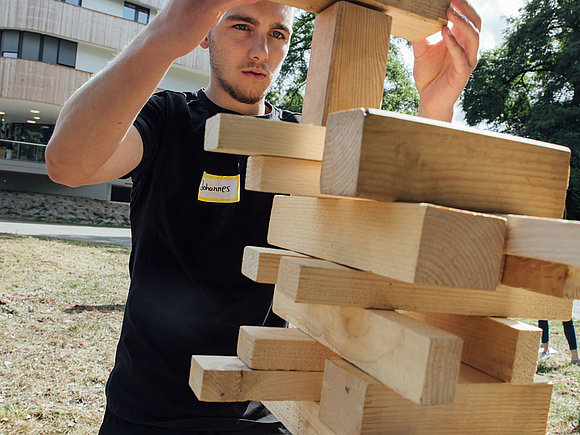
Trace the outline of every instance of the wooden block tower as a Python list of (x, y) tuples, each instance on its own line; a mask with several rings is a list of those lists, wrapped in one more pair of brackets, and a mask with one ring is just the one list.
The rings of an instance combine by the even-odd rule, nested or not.
[(580, 223), (561, 220), (569, 172), (570, 150), (561, 146), (380, 111), (390, 34), (416, 41), (436, 32), (446, 21), (447, 0), (362, 0), (355, 3), (326, 0), (279, 0), (283, 3), (317, 13), (302, 123), (298, 125), (225, 114), (209, 119), (206, 126), (206, 150), (249, 155), (245, 189), (289, 195), (275, 197), (267, 240), (273, 247), (246, 247), (243, 260), (242, 274), (258, 282), (275, 284), (273, 310), (294, 328), (241, 327), (237, 357), (192, 356), (190, 386), (201, 401), (262, 401), (294, 434), (423, 433), (545, 433), (553, 386), (535, 375), (541, 330), (510, 318), (569, 320), (574, 298), (580, 298), (580, 250), (575, 242), (580, 235)]

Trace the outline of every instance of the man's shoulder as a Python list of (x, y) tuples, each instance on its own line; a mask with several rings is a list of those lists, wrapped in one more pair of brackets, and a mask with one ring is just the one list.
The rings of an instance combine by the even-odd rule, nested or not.
[(288, 122), (301, 123), (301, 114), (297, 112), (294, 112), (282, 109), (275, 106), (271, 106), (272, 112), (271, 119), (281, 121)]
[(178, 91), (168, 90), (161, 90), (154, 93), (150, 98), (150, 100), (163, 100), (177, 102), (182, 102), (187, 104), (196, 102), (200, 100), (199, 95), (199, 91), (189, 92)]

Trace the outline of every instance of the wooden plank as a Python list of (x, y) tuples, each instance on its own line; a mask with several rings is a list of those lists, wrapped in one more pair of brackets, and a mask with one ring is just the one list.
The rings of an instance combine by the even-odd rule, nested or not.
[(406, 434), (410, 433), (451, 434), (545, 434), (553, 386), (540, 377), (531, 385), (516, 385), (504, 383), (462, 364), (454, 404), (422, 407), (407, 400), (362, 371), (342, 360), (328, 360), (325, 372), (320, 409), (320, 419), (336, 434)]
[(553, 219), (525, 216), (507, 215), (507, 226), (505, 252), (509, 254), (546, 261), (565, 264), (572, 266), (580, 267), (580, 246), (578, 242), (580, 238), (580, 222), (560, 219)]
[(541, 339), (541, 329), (512, 319), (459, 315), (426, 313), (409, 311), (403, 311), (404, 314), (423, 322), (447, 331), (464, 339), (462, 354), (462, 362), (502, 381), (515, 384), (529, 384), (533, 382), (537, 366), (538, 350)]
[(206, 120), (204, 149), (208, 151), (244, 155), (267, 155), (321, 161), (323, 156), (325, 133), (325, 127), (285, 122), (231, 114), (221, 113)]
[(270, 284), (276, 284), (277, 278), (280, 259), (284, 256), (307, 258), (305, 255), (291, 251), (274, 248), (250, 246), (245, 246), (242, 261), (242, 274), (255, 282)]
[(580, 247), (577, 242), (580, 238), (580, 222), (560, 219), (552, 219), (523, 216), (508, 215), (505, 250), (506, 254), (506, 265), (502, 281), (507, 285), (529, 289), (538, 292), (555, 296), (573, 299), (580, 299)]
[(499, 282), (501, 268), (505, 226), (505, 220), (497, 217), (424, 204), (390, 203), (323, 198), (288, 197), (278, 196), (274, 199), (267, 240), (270, 244), (410, 283), (489, 290), (494, 290)]
[(277, 402), (264, 401), (263, 403), (278, 420), (283, 423), (286, 428), (294, 435), (332, 435), (333, 433), (325, 424), (320, 421), (319, 416), (319, 402), (299, 402), (295, 401)]
[[(392, 29), (392, 35), (412, 41), (416, 41), (421, 40), (439, 31), (447, 22), (446, 11), (449, 6), (449, 0), (359, 0), (357, 3), (383, 12), (393, 18)], [(319, 13), (332, 5), (337, 0), (273, 0), (274, 2), (288, 5), (312, 12)]]
[(523, 288), (536, 292), (556, 297), (572, 299), (580, 299), (580, 267), (570, 266), (565, 264), (539, 260), (531, 258), (512, 255), (506, 255), (505, 266), (502, 279), (502, 283), (509, 286)]
[(282, 328), (247, 326), (241, 326), (238, 338), (237, 352), (239, 359), (250, 368), (260, 370), (291, 370), (304, 372), (309, 371), (323, 371), (325, 358), (338, 356), (336, 354), (297, 328)]
[(433, 120), (371, 109), (360, 109), (333, 114), (329, 117), (321, 178), (321, 193), (392, 201), (427, 202), (470, 210), (499, 213), (509, 213), (558, 218), (563, 216), (569, 173), (570, 150), (565, 147), (503, 134), (483, 131)]
[(391, 18), (381, 12), (351, 3), (339, 1), (320, 13), (316, 18), (312, 40), (312, 45), (302, 115), (302, 124), (325, 125), (328, 114), (333, 112), (360, 107), (381, 107), (390, 34)]
[(268, 156), (252, 156), (248, 158), (245, 185), (245, 189), (253, 191), (284, 194), (311, 196), (320, 196), (320, 182), (321, 162), (307, 160)]
[(276, 289), (288, 295), (295, 301), (306, 303), (354, 306), (367, 308), (386, 309), (396, 309), (482, 316), (510, 317), (536, 319), (561, 320), (570, 320), (574, 301), (548, 296), (517, 288), (501, 285), (494, 292), (415, 285), (396, 281), (377, 275), (348, 268), (322, 260), (308, 259), (283, 258), (280, 262), (279, 274)]
[(367, 310), (358, 308), (296, 303), (283, 293), (275, 290), (273, 308), (274, 312), (335, 352), (392, 388), (403, 396), (421, 405), (452, 403), (460, 362), (462, 340), (456, 336), (393, 311)]
[(322, 378), (322, 372), (300, 372), (294, 371), (254, 370), (250, 369), (236, 357), (228, 356), (206, 356), (194, 355), (192, 357), (189, 384), (197, 397), (200, 401), (218, 402), (239, 402), (251, 400), (260, 401), (264, 400), (279, 401), (296, 400), (315, 401), (319, 400)]

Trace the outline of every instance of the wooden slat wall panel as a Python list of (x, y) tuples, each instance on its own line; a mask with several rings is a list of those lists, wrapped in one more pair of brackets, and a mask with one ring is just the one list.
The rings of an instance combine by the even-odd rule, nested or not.
[(90, 78), (92, 74), (65, 67), (18, 59), (0, 58), (0, 78), (2, 86), (0, 88), (0, 96), (6, 98), (27, 100), (62, 106), (72, 93)]
[[(143, 29), (145, 25), (81, 7), (75, 7), (59, 1), (35, 0), (0, 0), (0, 28), (32, 31), (81, 42), (104, 47), (117, 51), (121, 50)], [(208, 51), (198, 48), (187, 55), (178, 59), (175, 63), (204, 71), (209, 71), (209, 56)]]

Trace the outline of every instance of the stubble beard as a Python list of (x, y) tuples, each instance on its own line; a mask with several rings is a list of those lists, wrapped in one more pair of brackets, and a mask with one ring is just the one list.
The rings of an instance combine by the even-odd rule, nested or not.
[(225, 78), (224, 69), (220, 61), (220, 50), (213, 44), (210, 36), (209, 41), (210, 65), (213, 75), (222, 89), (231, 97), (238, 102), (251, 105), (256, 104), (264, 99), (275, 76), (265, 64), (251, 61), (244, 65), (238, 66), (241, 69), (259, 68), (268, 72), (271, 78), (270, 85), (264, 89), (254, 91), (242, 88), (238, 85), (230, 82)]

